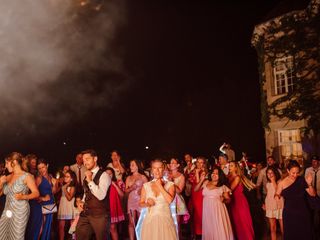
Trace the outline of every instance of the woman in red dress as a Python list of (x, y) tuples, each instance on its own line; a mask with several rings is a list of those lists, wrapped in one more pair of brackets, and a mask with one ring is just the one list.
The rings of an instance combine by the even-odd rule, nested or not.
[(206, 165), (206, 159), (203, 157), (198, 157), (196, 163), (196, 167), (189, 175), (189, 181), (192, 185), (191, 194), (191, 200), (189, 203), (189, 208), (191, 213), (192, 211), (193, 219), (193, 234), (195, 235), (196, 239), (201, 239), (202, 231), (202, 215), (203, 199), (202, 190), (200, 191), (194, 191), (195, 186), (199, 183), (200, 179), (200, 176), (204, 171), (206, 175), (207, 174)]
[(232, 196), (230, 206), (230, 214), (233, 227), (236, 236), (238, 240), (254, 240), (254, 233), (252, 221), (250, 212), (249, 205), (245, 196), (243, 193), (243, 186), (249, 189), (247, 190), (251, 190), (256, 186), (242, 174), (242, 171), (238, 163), (232, 160), (229, 165), (229, 173), (228, 177), (230, 185), (232, 192)]
[(122, 181), (117, 181), (116, 177), (115, 176), (115, 172), (113, 168), (107, 167), (106, 170), (107, 174), (110, 176), (112, 181), (110, 187), (110, 214), (111, 218), (110, 231), (112, 239), (113, 240), (118, 240), (119, 238), (117, 228), (117, 223), (121, 222), (121, 221), (125, 220), (125, 217), (122, 208), (120, 198), (122, 198), (124, 195), (123, 189), (120, 188), (124, 186)]

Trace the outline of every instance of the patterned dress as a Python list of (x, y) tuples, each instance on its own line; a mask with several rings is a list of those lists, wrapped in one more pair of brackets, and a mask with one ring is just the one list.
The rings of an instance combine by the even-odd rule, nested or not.
[(27, 200), (16, 200), (15, 195), (17, 193), (28, 194), (29, 189), (24, 182), (28, 174), (29, 173), (25, 173), (14, 181), (12, 185), (4, 184), (3, 192), (6, 196), (6, 200), (5, 207), (0, 220), (0, 240), (23, 240), (24, 238), (26, 228), (28, 221), (30, 211), (29, 204)]
[(128, 213), (130, 214), (135, 211), (140, 212), (141, 210), (140, 206), (139, 206), (141, 190), (144, 183), (143, 179), (141, 178), (140, 178), (136, 180), (134, 184), (136, 187), (134, 190), (129, 193), (128, 200)]

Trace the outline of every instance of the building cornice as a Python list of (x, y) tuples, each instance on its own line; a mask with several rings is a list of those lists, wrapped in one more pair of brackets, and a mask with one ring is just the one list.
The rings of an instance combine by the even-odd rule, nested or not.
[(285, 18), (291, 17), (293, 16), (294, 17), (296, 21), (303, 21), (318, 16), (320, 11), (320, 0), (311, 0), (309, 4), (306, 9), (302, 10), (292, 11), (283, 15), (271, 19), (267, 21), (255, 26), (252, 36), (251, 43), (255, 48), (259, 43), (259, 42), (265, 38), (266, 33), (272, 28), (277, 28), (281, 26), (281, 20)]

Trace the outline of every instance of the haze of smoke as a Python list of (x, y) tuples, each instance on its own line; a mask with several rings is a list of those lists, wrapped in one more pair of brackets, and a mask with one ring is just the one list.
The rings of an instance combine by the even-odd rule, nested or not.
[[(125, 20), (125, 10), (123, 2), (119, 0), (109, 1), (104, 1), (104, 7), (100, 11), (81, 9), (77, 2), (62, 0), (4, 0), (0, 6), (0, 134), (13, 130), (28, 133), (37, 133), (46, 132), (57, 129), (69, 122), (85, 115), (89, 108), (110, 107), (120, 92), (128, 87), (128, 82), (123, 73), (121, 60), (113, 50), (112, 43), (117, 29)], [(113, 75), (106, 75), (103, 81), (94, 81), (97, 73), (103, 74), (111, 71)]]

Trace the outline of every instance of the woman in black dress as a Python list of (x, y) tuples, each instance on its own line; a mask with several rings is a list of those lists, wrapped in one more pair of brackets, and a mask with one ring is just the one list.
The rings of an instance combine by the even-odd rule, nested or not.
[(281, 181), (278, 186), (275, 196), (276, 200), (278, 200), (281, 194), (283, 196), (285, 201), (284, 205), (283, 214), (284, 236), (284, 240), (313, 240), (312, 231), (312, 226), (310, 213), (310, 209), (308, 203), (308, 198), (312, 198), (316, 196), (315, 190), (311, 185), (312, 181), (312, 177), (308, 176), (305, 178), (299, 176), (300, 166), (296, 160), (290, 160), (288, 166), (287, 165), (288, 176)]

